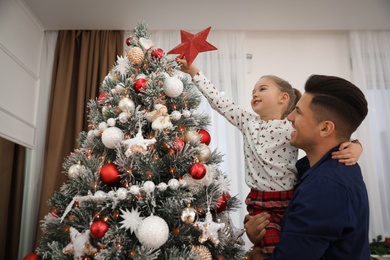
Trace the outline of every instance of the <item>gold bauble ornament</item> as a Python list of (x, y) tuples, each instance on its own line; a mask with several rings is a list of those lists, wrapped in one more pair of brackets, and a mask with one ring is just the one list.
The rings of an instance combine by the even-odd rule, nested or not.
[(202, 163), (206, 163), (210, 159), (211, 155), (211, 151), (209, 147), (205, 144), (201, 143), (197, 148), (198, 150), (195, 155), (196, 155), (197, 159)]
[(133, 63), (137, 65), (141, 64), (144, 58), (144, 53), (142, 49), (138, 47), (134, 47), (130, 49), (127, 54), (128, 59)]
[(197, 213), (195, 209), (189, 206), (182, 211), (181, 215), (181, 219), (184, 223), (188, 223), (189, 224), (194, 223), (196, 219)]
[(201, 137), (198, 133), (197, 131), (193, 130), (189, 130), (185, 133), (184, 140), (187, 144), (188, 143), (194, 144), (200, 141)]

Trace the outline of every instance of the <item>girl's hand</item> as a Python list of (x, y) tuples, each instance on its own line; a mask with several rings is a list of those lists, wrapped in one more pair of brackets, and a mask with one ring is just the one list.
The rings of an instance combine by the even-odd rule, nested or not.
[(342, 143), (339, 147), (339, 151), (333, 152), (332, 155), (332, 159), (338, 159), (339, 162), (349, 166), (356, 164), (361, 154), (363, 149), (361, 143), (357, 140), (353, 140), (355, 141), (349, 141)]
[(196, 66), (192, 64), (189, 66), (185, 58), (183, 59), (182, 59), (178, 57), (177, 56), (176, 61), (181, 67), (181, 71), (190, 74), (192, 78), (193, 77), (199, 72), (199, 70)]

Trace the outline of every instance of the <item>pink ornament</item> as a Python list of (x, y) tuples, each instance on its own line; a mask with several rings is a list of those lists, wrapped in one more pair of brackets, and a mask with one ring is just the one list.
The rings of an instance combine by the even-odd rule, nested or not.
[(120, 173), (116, 165), (112, 163), (109, 163), (101, 167), (100, 174), (100, 178), (102, 181), (104, 183), (108, 185), (115, 185), (119, 183), (120, 179)]
[(139, 93), (145, 90), (146, 88), (147, 83), (146, 79), (140, 78), (138, 79), (134, 82), (134, 88), (137, 93)]
[(163, 57), (164, 53), (164, 51), (160, 48), (154, 48), (151, 53), (152, 57), (158, 60), (159, 60)]
[(211, 141), (211, 137), (209, 133), (205, 130), (204, 129), (200, 129), (199, 131), (198, 129), (198, 133), (201, 135), (200, 142), (205, 144), (208, 145), (209, 145)]
[(93, 222), (90, 228), (91, 235), (95, 238), (99, 239), (103, 237), (107, 231), (109, 227), (109, 225), (105, 222), (101, 220), (96, 220), (98, 221)]
[(190, 168), (189, 172), (192, 177), (193, 178), (198, 180), (203, 178), (205, 176), (206, 172), (206, 167), (201, 163), (194, 163)]

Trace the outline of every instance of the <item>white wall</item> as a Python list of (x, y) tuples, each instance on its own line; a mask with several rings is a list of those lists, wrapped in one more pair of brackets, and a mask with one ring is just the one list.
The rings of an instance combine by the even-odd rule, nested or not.
[(40, 194), (42, 157), (44, 145), (44, 137), (46, 125), (46, 117), (47, 109), (42, 109), (47, 103), (47, 91), (42, 91), (40, 84), (40, 75), (41, 55), (44, 36), (44, 29), (31, 15), (24, 5), (16, 0), (0, 0), (0, 7), (0, 107), (0, 136), (28, 148), (26, 152), (25, 179), (21, 227), (21, 238), (19, 248), (19, 255), (20, 259), (33, 249), (37, 219), (37, 204)]
[(39, 90), (38, 86), (41, 51), (44, 33), (43, 28), (35, 21), (18, 1), (6, 0), (1, 0), (0, 5), (0, 86), (1, 91), (0, 98), (0, 136), (30, 148), (34, 146), (36, 112)]
[(247, 108), (251, 109), (249, 101), (251, 97), (251, 90), (261, 75), (274, 74), (290, 82), (296, 88), (303, 92), (304, 83), (311, 74), (323, 74), (339, 76), (350, 80), (350, 67), (348, 41), (348, 33), (343, 31), (291, 31), (263, 32), (247, 32), (247, 53), (252, 54), (251, 72), (247, 74), (247, 82), (246, 84), (248, 96)]

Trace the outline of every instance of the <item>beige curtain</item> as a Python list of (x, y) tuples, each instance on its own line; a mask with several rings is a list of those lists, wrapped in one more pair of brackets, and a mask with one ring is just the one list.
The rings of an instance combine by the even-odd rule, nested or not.
[[(45, 158), (39, 214), (39, 222), (50, 211), (46, 203), (67, 179), (62, 171), (62, 164), (65, 158), (76, 148), (78, 148), (77, 139), (81, 131), (88, 130), (87, 115), (87, 103), (92, 98), (96, 98), (99, 94), (99, 86), (114, 64), (117, 55), (123, 55), (124, 31), (59, 31), (53, 67), (52, 83), (49, 110), (45, 154)], [(42, 235), (38, 222), (36, 242), (37, 244)]]
[(0, 259), (18, 259), (18, 252), (20, 229), (21, 214), (23, 198), (24, 178), (25, 156), (26, 148), (0, 137), (0, 189), (1, 193), (0, 198)]

